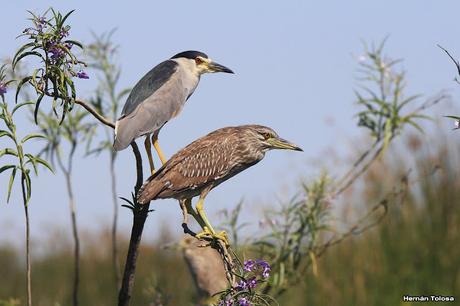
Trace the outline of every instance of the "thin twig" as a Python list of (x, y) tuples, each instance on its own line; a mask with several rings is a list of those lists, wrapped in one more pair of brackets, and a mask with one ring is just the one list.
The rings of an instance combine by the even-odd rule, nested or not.
[(116, 290), (118, 291), (120, 287), (120, 271), (118, 255), (117, 234), (118, 212), (118, 201), (116, 185), (115, 162), (116, 155), (112, 151), (110, 154), (110, 165), (111, 185), (113, 208), (113, 215), (111, 237), (112, 235), (112, 263), (114, 271), (114, 275)]
[(78, 295), (80, 279), (80, 241), (78, 231), (76, 213), (76, 209), (75, 198), (73, 193), (72, 184), (72, 163), (73, 157), (75, 150), (75, 146), (72, 146), (69, 156), (67, 168), (64, 165), (59, 153), (58, 151), (56, 155), (59, 166), (65, 177), (69, 201), (69, 205), (73, 237), (74, 241), (74, 277), (72, 299), (73, 305), (76, 306), (78, 305)]
[(83, 107), (97, 119), (102, 123), (114, 129), (115, 128), (115, 124), (109, 120), (98, 113), (92, 106), (81, 100), (77, 99), (76, 98), (75, 103)]

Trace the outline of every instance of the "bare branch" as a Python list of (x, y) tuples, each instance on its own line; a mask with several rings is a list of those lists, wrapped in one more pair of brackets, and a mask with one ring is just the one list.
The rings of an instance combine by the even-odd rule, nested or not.
[(102, 123), (105, 125), (110, 127), (114, 129), (115, 128), (115, 124), (98, 113), (95, 109), (85, 102), (81, 100), (77, 99), (76, 98), (75, 103), (83, 107), (97, 119)]

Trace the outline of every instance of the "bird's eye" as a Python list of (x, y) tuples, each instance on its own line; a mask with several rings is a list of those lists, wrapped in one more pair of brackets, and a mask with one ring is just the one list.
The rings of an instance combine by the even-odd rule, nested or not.
[(270, 138), (271, 138), (271, 134), (269, 133), (262, 133), (262, 135), (264, 138), (266, 140)]
[(203, 59), (199, 57), (196, 57), (195, 59), (196, 65), (198, 65), (202, 63), (203, 63)]

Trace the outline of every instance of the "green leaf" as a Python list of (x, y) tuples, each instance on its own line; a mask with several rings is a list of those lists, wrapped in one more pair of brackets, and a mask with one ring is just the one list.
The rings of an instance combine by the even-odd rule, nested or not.
[(31, 42), (22, 46), (16, 53), (12, 61), (12, 67), (14, 71), (16, 65), (18, 61), (17, 59), (20, 54), (28, 48), (35, 46), (35, 42)]
[(66, 20), (75, 10), (72, 10), (68, 12), (62, 19), (60, 23), (60, 26), (62, 26)]
[(35, 56), (40, 57), (44, 62), (45, 60), (41, 54), (39, 52), (35, 51), (28, 51), (23, 53), (19, 56), (17, 58), (15, 63), (13, 63), (13, 66), (15, 66), (19, 61), (25, 57), (30, 56)]
[(453, 119), (458, 120), (460, 120), (460, 117), (456, 116), (448, 115), (449, 116), (444, 116), (444, 117)]
[(410, 97), (409, 97), (400, 103), (397, 108), (397, 112), (398, 112), (406, 105), (412, 101), (413, 101), (421, 97), (421, 95), (414, 95)]
[(14, 141), (14, 139), (11, 133), (5, 130), (0, 130), (0, 138), (4, 136), (6, 136), (10, 138)]
[(44, 166), (53, 173), (54, 173), (54, 171), (49, 163), (43, 159), (37, 156), (36, 158), (35, 156), (35, 161), (40, 164)]
[(387, 119), (385, 123), (384, 137), (382, 150), (380, 154), (383, 156), (390, 142), (392, 134), (391, 129), (391, 119)]
[(72, 99), (75, 100), (76, 98), (76, 91), (74, 83), (70, 78), (66, 78), (66, 81), (69, 86), (70, 86), (71, 90)]
[(6, 165), (2, 167), (0, 167), (0, 174), (5, 171), (9, 169), (15, 168), (17, 166), (13, 165)]
[(27, 160), (26, 164), (31, 163), (33, 167), (35, 175), (38, 175), (37, 162), (36, 164), (35, 157), (31, 154), (28, 153), (24, 155), (28, 158), (28, 162)]
[(424, 129), (423, 131), (423, 127), (422, 129), (418, 124), (411, 120), (407, 121), (407, 123), (415, 128), (423, 134), (425, 134)]
[(24, 102), (19, 104), (14, 107), (11, 114), (13, 115), (16, 111), (22, 107), (28, 105), (32, 105), (36, 103), (32, 101), (27, 101), (29, 102)]
[(28, 76), (24, 78), (19, 82), (19, 84), (17, 86), (15, 98), (16, 103), (17, 103), (18, 97), (21, 89), (24, 84), (28, 82), (32, 79), (32, 76)]
[(63, 42), (66, 43), (70, 43), (77, 46), (82, 49), (84, 48), (82, 44), (80, 42), (73, 40), (67, 40)]
[(27, 171), (23, 173), (23, 176), (25, 180), (26, 184), (26, 204), (28, 203), (31, 197), (31, 182), (29, 174), (29, 172)]
[(44, 93), (42, 93), (37, 99), (35, 106), (34, 115), (34, 119), (36, 124), (38, 124), (38, 119), (37, 119), (39, 107), (40, 104), (42, 99), (43, 99), (44, 95)]
[(21, 140), (21, 144), (23, 144), (29, 140), (32, 139), (36, 138), (47, 139), (44, 135), (36, 133), (32, 133), (34, 134), (30, 134), (26, 136)]
[(0, 157), (2, 157), (4, 155), (11, 155), (17, 157), (18, 155), (18, 153), (14, 150), (10, 148), (5, 148), (7, 149), (0, 150)]
[(16, 166), (11, 173), (11, 174), (8, 186), (7, 195), (7, 202), (8, 204), (11, 194), (12, 188), (14, 181), (17, 169)]
[(424, 119), (433, 121), (433, 118), (431, 116), (420, 114), (414, 114), (406, 116), (410, 119), (415, 118)]

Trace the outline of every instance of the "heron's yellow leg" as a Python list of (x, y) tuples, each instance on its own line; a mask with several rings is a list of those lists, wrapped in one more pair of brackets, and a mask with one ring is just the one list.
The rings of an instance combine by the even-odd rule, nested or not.
[(183, 223), (188, 224), (188, 214), (192, 215), (193, 217), (198, 223), (202, 228), (206, 226), (205, 225), (201, 218), (192, 206), (192, 204), (191, 199), (187, 199), (183, 200), (180, 200), (180, 206), (182, 210), (183, 214)]
[(152, 137), (152, 139), (153, 145), (163, 165), (165, 164), (167, 160), (166, 159), (159, 145), (158, 140), (158, 136), (156, 132)]
[(152, 174), (154, 174), (155, 170), (153, 160), (152, 154), (151, 147), (150, 135), (147, 135), (145, 140), (144, 144), (148, 159), (150, 167), (151, 173)]
[(203, 232), (196, 234), (197, 238), (206, 237), (204, 236), (209, 236), (209, 235), (216, 239), (218, 239), (222, 241), (227, 245), (229, 245), (228, 239), (227, 235), (225, 231), (222, 231), (218, 233), (215, 231), (207, 218), (203, 208), (204, 201), (205, 195), (201, 195), (197, 204), (196, 207), (197, 212), (199, 216), (202, 220), (204, 224), (203, 228)]

